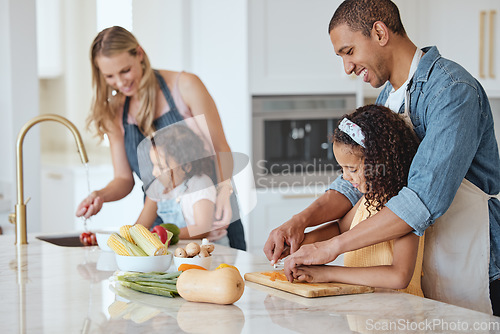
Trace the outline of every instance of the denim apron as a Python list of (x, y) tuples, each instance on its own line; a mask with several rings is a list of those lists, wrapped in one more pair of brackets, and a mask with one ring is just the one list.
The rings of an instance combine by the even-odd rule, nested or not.
[[(139, 178), (141, 178), (140, 174), (137, 151), (137, 148), (139, 144), (145, 137), (139, 129), (137, 125), (127, 123), (130, 102), (130, 98), (126, 96), (123, 113), (124, 140), (127, 157), (131, 169), (136, 173)], [(183, 120), (183, 118), (179, 112), (175, 104), (172, 96), (163, 78), (156, 70), (155, 74), (163, 93), (170, 108), (170, 111), (162, 115), (153, 121), (154, 130), (160, 129)]]
[[(145, 137), (139, 129), (137, 125), (128, 123), (128, 114), (130, 102), (130, 98), (126, 97), (124, 105), (123, 116), (122, 120), (124, 129), (124, 140), (126, 153), (129, 164), (132, 170), (136, 173), (138, 177), (142, 179), (140, 173), (139, 165), (138, 161), (137, 148), (140, 143)], [(163, 93), (170, 108), (170, 111), (162, 115), (153, 121), (154, 129), (160, 129), (183, 120), (183, 118), (179, 112), (175, 104), (172, 96), (163, 78), (156, 70), (155, 74)], [(162, 223), (161, 219), (157, 217), (153, 225), (158, 225)]]
[[(122, 120), (124, 129), (124, 140), (127, 157), (131, 169), (136, 173), (138, 177), (142, 179), (140, 174), (138, 161), (137, 148), (139, 144), (145, 137), (141, 132), (136, 124), (130, 124), (127, 122), (130, 103), (130, 98), (126, 96), (124, 107)], [(178, 122), (185, 120), (178, 110), (170, 91), (166, 83), (160, 73), (155, 70), (155, 74), (161, 89), (171, 110), (153, 121), (154, 128), (157, 130)], [(229, 225), (227, 229), (230, 246), (237, 249), (246, 250), (246, 245), (243, 226), (239, 218)], [(231, 205), (233, 212), (238, 212), (238, 208), (236, 198), (233, 193), (231, 197)], [(158, 215), (153, 225), (158, 225), (164, 223)]]
[(163, 199), (158, 202), (158, 212), (157, 210), (158, 215), (164, 223), (170, 223), (176, 225), (179, 229), (187, 227), (184, 216), (183, 215), (179, 197), (177, 197), (170, 199)]

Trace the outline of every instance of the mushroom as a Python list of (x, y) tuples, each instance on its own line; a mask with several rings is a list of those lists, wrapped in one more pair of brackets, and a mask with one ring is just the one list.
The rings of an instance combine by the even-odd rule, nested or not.
[(188, 244), (187, 244), (185, 248), (185, 250), (187, 254), (188, 257), (193, 257), (199, 254), (200, 250), (200, 246), (196, 242), (192, 242)]
[(206, 245), (202, 245), (201, 248), (202, 249), (206, 249), (208, 253), (209, 253), (213, 252), (214, 248), (214, 244), (204, 244)]
[(175, 250), (174, 255), (177, 257), (181, 258), (185, 258), (187, 257), (187, 253), (186, 252), (183, 248), (179, 247)]
[(210, 255), (207, 249), (205, 248), (201, 248), (200, 253), (199, 251), (199, 255), (201, 258), (205, 257), (209, 257)]

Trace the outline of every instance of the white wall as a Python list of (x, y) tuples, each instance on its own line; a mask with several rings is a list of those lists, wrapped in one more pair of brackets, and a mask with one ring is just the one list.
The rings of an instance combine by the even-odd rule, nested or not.
[[(95, 1), (79, 0), (66, 1), (60, 1), (62, 17), (53, 17), (52, 20), (60, 20), (61, 32), (59, 40), (51, 41), (55, 44), (59, 44), (62, 51), (62, 71), (61, 75), (53, 78), (40, 80), (40, 107), (41, 113), (54, 113), (64, 116), (74, 123), (80, 131), (89, 154), (89, 159), (92, 160), (93, 153), (98, 150), (97, 141), (90, 132), (85, 131), (85, 122), (89, 111), (92, 96), (91, 83), (91, 71), (89, 57), (89, 51), (90, 45), (97, 32), (96, 23), (96, 8)], [(61, 151), (76, 155), (76, 147), (72, 135), (65, 127), (55, 123), (47, 123), (41, 128), (42, 138), (42, 152), (48, 152)]]
[[(194, 72), (203, 80), (216, 101), (232, 148), (241, 152), (250, 153), (249, 128), (242, 133), (240, 128), (235, 128), (233, 124), (250, 121), (250, 115), (246, 113), (249, 103), (247, 84), (248, 79), (247, 66), (247, 0), (215, 0), (211, 1), (187, 0), (133, 0), (133, 32), (150, 57), (153, 67), (175, 70), (184, 70)], [(59, 113), (66, 116), (80, 128), (85, 142), (91, 146), (95, 144), (90, 134), (83, 130), (88, 113), (92, 94), (89, 59), (89, 46), (96, 34), (95, 1), (76, 0), (61, 2), (64, 19), (62, 23), (63, 74), (60, 78), (40, 80), (42, 111)], [(43, 150), (47, 151), (56, 149), (73, 151), (73, 144), (65, 129), (51, 128), (43, 131)]]
[[(0, 43), (3, 47), (0, 57), (0, 110), (2, 122), (0, 122), (0, 155), (2, 159), (0, 166), (0, 180), (7, 182), (11, 185), (12, 194), (15, 194), (14, 182), (15, 178), (15, 155), (14, 147), (16, 142), (17, 134), (24, 123), (38, 114), (38, 81), (37, 74), (35, 4), (35, 0), (0, 0)], [(24, 142), (24, 191), (25, 199), (31, 197), (27, 210), (28, 232), (40, 230), (40, 155), (39, 130), (36, 125), (27, 135)], [(3, 212), (0, 223), (4, 228), (11, 229), (12, 225), (3, 220), (8, 216)]]
[(133, 0), (133, 33), (146, 51), (154, 68), (161, 69), (166, 69), (178, 71), (185, 70), (189, 70), (190, 64), (189, 16), (190, 0)]
[[(191, 57), (192, 71), (202, 79), (213, 98), (217, 106), (227, 141), (233, 152), (242, 153), (251, 157), (251, 112), (249, 82), (248, 47), (249, 43), (248, 34), (248, 0), (191, 0)], [(253, 181), (253, 174), (248, 164), (246, 169), (234, 178), (238, 192), (241, 218), (245, 227), (247, 223), (245, 213), (252, 209), (255, 204), (256, 196)], [(236, 161), (235, 170), (240, 165)]]
[(248, 60), (247, 1), (241, 0), (214, 0), (210, 1), (198, 0), (192, 0), (191, 27), (192, 53), (192, 69), (204, 82), (215, 101), (221, 117), (227, 139), (233, 151), (250, 154), (250, 126), (244, 126), (250, 124), (251, 118), (249, 111), (250, 103), (248, 85)]
[(233, 151), (250, 154), (250, 126), (241, 126), (241, 124), (250, 124), (250, 104), (248, 90), (248, 61), (247, 0), (213, 0), (209, 1), (199, 0), (135, 0), (133, 4), (133, 32), (148, 54), (153, 67), (158, 68), (189, 71), (198, 75), (205, 84), (215, 101), (225, 130), (227, 139)]
[[(62, 51), (62, 74), (56, 77), (40, 80), (40, 101), (42, 113), (56, 113), (64, 116), (74, 123), (81, 132), (83, 140), (86, 146), (91, 164), (96, 160), (98, 155), (108, 154), (108, 148), (100, 145), (93, 132), (86, 130), (86, 120), (89, 112), (92, 97), (91, 76), (91, 69), (89, 55), (90, 46), (97, 33), (96, 2), (85, 0), (60, 0), (60, 11), (63, 15), (59, 18), (62, 32), (59, 41), (54, 42), (60, 44)], [(189, 51), (188, 40), (184, 38), (189, 33), (185, 26), (187, 23), (185, 11), (190, 1), (176, 0), (133, 0), (133, 33), (147, 52), (154, 67), (176, 70), (189, 70), (188, 57), (185, 53)], [(72, 137), (66, 129), (55, 124), (47, 124), (42, 129), (42, 151), (46, 153), (57, 151), (67, 154), (76, 154), (76, 149)]]

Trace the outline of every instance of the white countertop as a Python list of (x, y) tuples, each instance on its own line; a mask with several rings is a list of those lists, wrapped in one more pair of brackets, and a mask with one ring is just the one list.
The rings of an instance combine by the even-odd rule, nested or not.
[[(1, 333), (183, 333), (299, 333), (324, 332), (349, 333), (353, 332), (368, 333), (373, 332), (384, 333), (392, 329), (396, 332), (461, 332), (488, 333), (488, 325), (494, 333), (500, 331), (500, 318), (423, 298), (397, 292), (378, 291), (367, 294), (313, 298), (309, 299), (248, 282), (242, 298), (231, 306), (188, 302), (179, 297), (173, 299), (139, 293), (129, 290), (116, 296), (108, 279), (113, 273), (113, 253), (103, 252), (96, 247), (59, 247), (28, 236), (29, 244), (18, 249), (14, 244), (14, 236), (0, 236), (0, 322)], [(267, 271), (272, 269), (265, 258), (221, 246), (215, 247), (212, 269), (224, 262), (236, 265), (242, 274), (255, 271)]]

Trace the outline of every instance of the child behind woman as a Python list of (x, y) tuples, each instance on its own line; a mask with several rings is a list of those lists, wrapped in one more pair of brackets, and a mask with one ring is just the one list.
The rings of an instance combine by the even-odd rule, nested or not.
[[(214, 230), (212, 228), (216, 197), (216, 189), (210, 176), (214, 174), (213, 165), (213, 157), (205, 150), (203, 140), (184, 124), (178, 123), (160, 130), (152, 137), (149, 149), (149, 157), (152, 164), (152, 173), (155, 178), (146, 191), (147, 196), (157, 202), (157, 213), (164, 223), (171, 223), (177, 225), (180, 229), (179, 239), (199, 239), (207, 237), (211, 241), (229, 246), (226, 229)], [(152, 219), (149, 225), (153, 225)]]
[[(355, 227), (360, 222), (377, 213), (391, 197), (395, 196), (407, 183), (409, 168), (418, 146), (418, 140), (412, 129), (407, 125), (401, 116), (382, 106), (369, 105), (357, 109), (355, 112), (344, 116), (333, 134), (333, 150), (337, 161), (342, 169), (344, 179), (350, 182), (364, 195), (358, 202), (340, 221), (324, 225), (306, 235), (303, 244), (326, 240)], [(411, 233), (400, 238), (346, 253), (344, 257), (344, 267), (334, 266), (302, 266), (294, 270), (294, 278), (310, 282), (339, 282), (377, 287), (397, 289), (423, 297), (420, 282), (423, 254), (423, 238)]]

